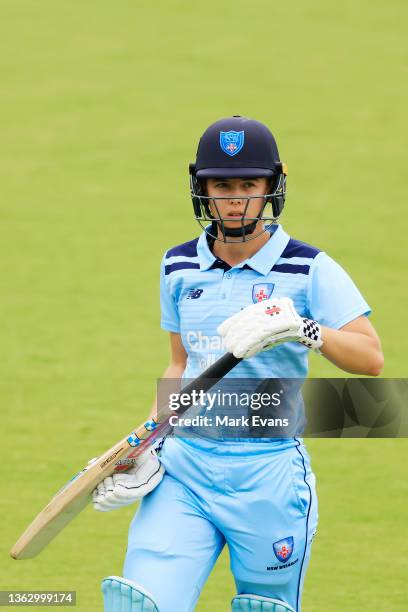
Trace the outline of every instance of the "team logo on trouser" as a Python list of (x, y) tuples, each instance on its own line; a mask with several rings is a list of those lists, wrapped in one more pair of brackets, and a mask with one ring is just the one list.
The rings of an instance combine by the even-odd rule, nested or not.
[(274, 543), (273, 542), (273, 547), (275, 555), (279, 561), (283, 562), (287, 562), (291, 557), (293, 552), (294, 540), (292, 536), (282, 539)]

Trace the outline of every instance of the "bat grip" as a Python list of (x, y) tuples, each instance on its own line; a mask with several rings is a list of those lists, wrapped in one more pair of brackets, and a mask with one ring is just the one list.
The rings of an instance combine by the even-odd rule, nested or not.
[(236, 358), (233, 354), (228, 352), (219, 359), (212, 365), (205, 370), (201, 375), (191, 382), (185, 387), (183, 387), (183, 393), (189, 393), (194, 390), (198, 391), (203, 390), (205, 391), (212, 387), (215, 383), (231, 371), (241, 360), (241, 358)]
[[(232, 353), (228, 352), (219, 359), (196, 378), (181, 389), (184, 396), (190, 395), (194, 392), (206, 392), (234, 368), (242, 359), (240, 358), (236, 358)], [(163, 406), (163, 412), (158, 410), (158, 421), (161, 422), (169, 418), (168, 403)], [(178, 414), (184, 413), (192, 404), (194, 398), (191, 397), (191, 401), (185, 403), (177, 409)]]

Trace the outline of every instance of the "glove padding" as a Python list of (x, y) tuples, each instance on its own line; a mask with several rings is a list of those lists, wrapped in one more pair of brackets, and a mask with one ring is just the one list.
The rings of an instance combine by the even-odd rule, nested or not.
[(248, 306), (238, 313), (225, 320), (218, 328), (218, 332), (224, 339), (226, 349), (238, 358), (248, 358), (261, 351), (266, 350), (287, 341), (298, 341), (310, 348), (320, 352), (319, 349), (322, 345), (321, 330), (319, 325), (316, 321), (300, 317), (295, 308), (292, 299), (285, 297), (265, 300), (256, 304)]
[(137, 460), (134, 466), (125, 472), (115, 473), (111, 476), (106, 478), (99, 484), (93, 492), (93, 505), (94, 509), (103, 512), (112, 510), (129, 505), (139, 500), (153, 490), (162, 480), (165, 470), (160, 461), (154, 449), (147, 449)]

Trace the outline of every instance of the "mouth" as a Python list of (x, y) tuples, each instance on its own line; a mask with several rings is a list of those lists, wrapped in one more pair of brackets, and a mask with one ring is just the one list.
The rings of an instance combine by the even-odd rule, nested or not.
[(242, 212), (231, 212), (226, 216), (229, 218), (236, 218), (240, 219), (244, 216)]

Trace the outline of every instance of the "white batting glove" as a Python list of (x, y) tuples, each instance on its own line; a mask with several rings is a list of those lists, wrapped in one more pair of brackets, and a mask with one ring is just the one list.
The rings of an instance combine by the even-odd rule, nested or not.
[(93, 499), (93, 506), (95, 510), (105, 512), (129, 505), (139, 500), (153, 490), (162, 480), (165, 470), (153, 448), (150, 448), (138, 458), (133, 466), (125, 472), (115, 473), (111, 476), (106, 478), (97, 486), (92, 495)]
[(266, 350), (287, 341), (297, 341), (318, 352), (323, 343), (320, 326), (316, 321), (300, 317), (295, 308), (292, 299), (284, 297), (284, 298), (269, 299), (247, 307), (226, 320), (219, 326), (217, 331), (224, 339), (226, 349), (238, 358), (248, 358), (261, 351)]

